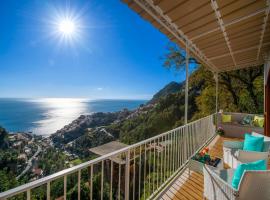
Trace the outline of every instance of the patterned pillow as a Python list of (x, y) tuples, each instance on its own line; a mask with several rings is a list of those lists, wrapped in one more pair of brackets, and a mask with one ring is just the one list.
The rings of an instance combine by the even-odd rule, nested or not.
[(246, 115), (243, 119), (241, 123), (241, 124), (246, 125), (252, 125), (253, 120), (253, 116), (251, 115)]
[(264, 117), (263, 116), (259, 116), (255, 115), (253, 122), (254, 126), (260, 127), (264, 127)]

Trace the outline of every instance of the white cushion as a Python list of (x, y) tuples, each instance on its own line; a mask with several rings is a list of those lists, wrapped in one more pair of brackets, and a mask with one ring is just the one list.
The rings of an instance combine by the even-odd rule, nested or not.
[(268, 137), (259, 133), (253, 132), (250, 134), (253, 136), (260, 137), (264, 137), (264, 141), (270, 141), (270, 137)]
[(264, 143), (263, 152), (265, 152), (269, 151), (270, 147), (270, 137), (265, 136), (261, 134), (254, 132), (252, 132), (252, 136), (260, 137), (264, 137)]

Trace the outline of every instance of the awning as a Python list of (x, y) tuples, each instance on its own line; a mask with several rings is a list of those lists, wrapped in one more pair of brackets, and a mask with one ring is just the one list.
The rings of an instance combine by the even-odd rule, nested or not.
[(211, 71), (218, 72), (248, 67), (259, 65), (264, 63), (264, 54), (270, 51), (270, 19), (269, 15), (270, 5), (270, 0), (202, 0), (122, 0), (126, 4), (143, 18), (148, 21), (177, 44), (185, 50), (187, 44), (191, 55), (210, 69)]

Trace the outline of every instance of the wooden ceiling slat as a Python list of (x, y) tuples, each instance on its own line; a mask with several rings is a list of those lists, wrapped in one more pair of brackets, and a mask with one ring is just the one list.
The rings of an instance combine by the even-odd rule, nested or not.
[(191, 30), (187, 31), (189, 32), (183, 32), (190, 38), (191, 38), (202, 33), (206, 32), (207, 30), (216, 29), (214, 28), (219, 28), (219, 26), (216, 20), (213, 20), (211, 23), (207, 24), (200, 25), (199, 27), (196, 27)]
[(195, 43), (200, 43), (202, 41), (208, 40), (210, 38), (215, 38), (220, 36), (221, 35), (223, 37), (222, 31), (219, 29), (217, 31), (213, 32), (198, 38), (193, 40)]
[(242, 62), (247, 62), (256, 61), (257, 60), (256, 57), (256, 53), (253, 53), (255, 54), (248, 56), (250, 57), (240, 58), (234, 58), (236, 59), (236, 63), (239, 64), (244, 63)]
[(238, 58), (245, 58), (249, 57), (253, 55), (255, 57), (256, 57), (257, 49), (256, 49), (249, 51), (237, 54), (234, 55)]
[(227, 1), (223, 0), (217, 0), (217, 5), (218, 3), (219, 8), (223, 8), (223, 7), (227, 6), (235, 1), (236, 0), (225, 0)]
[(238, 32), (247, 31), (251, 29), (258, 29), (258, 27), (262, 27), (263, 21), (264, 20), (257, 20), (256, 22), (252, 24), (252, 23), (247, 24), (233, 28), (230, 28), (230, 26), (227, 30), (228, 35), (233, 34)]
[(157, 5), (163, 10), (164, 14), (166, 14), (172, 10), (173, 9), (175, 9), (186, 1), (187, 0), (164, 0), (156, 4)]
[(240, 57), (240, 59), (249, 57), (253, 55), (255, 57), (256, 57), (257, 49), (253, 49), (253, 50), (248, 51), (236, 54), (235, 53), (235, 57), (239, 59)]
[(263, 60), (260, 60), (256, 61), (254, 63), (254, 61), (241, 64), (237, 64), (237, 66), (236, 66), (226, 65), (228, 64), (221, 66), (219, 66), (221, 72), (224, 71), (230, 71), (232, 70), (244, 68), (254, 66), (258, 66), (259, 64), (263, 64)]
[(251, 29), (245, 30), (247, 31), (238, 32), (234, 34), (229, 35), (229, 38), (232, 40), (237, 38), (241, 39), (241, 37), (247, 35), (251, 35), (256, 34), (261, 32), (261, 27), (256, 27), (258, 28)]
[(260, 13), (256, 15), (249, 18), (243, 20), (237, 23), (226, 26), (227, 31), (228, 30), (236, 28), (241, 27), (241, 26), (246, 27), (246, 25), (250, 25), (251, 24), (253, 25), (261, 21), (263, 21), (264, 16), (264, 12), (263, 12), (261, 13)]
[[(211, 61), (217, 60), (217, 61), (221, 59), (232, 59), (232, 55), (231, 57), (230, 53), (229, 53), (224, 57), (213, 59)], [(216, 56), (211, 56), (214, 57)]]
[(233, 34), (246, 33), (252, 31), (260, 30), (258, 31), (262, 30), (262, 24), (258, 24), (260, 25), (249, 27), (243, 28), (239, 28), (241, 27), (228, 31), (227, 32), (227, 33), (229, 37), (235, 35)]
[(258, 41), (251, 41), (247, 43), (238, 44), (234, 44), (232, 47), (232, 50), (235, 51), (236, 51), (252, 47), (256, 45), (258, 45)]
[(255, 62), (256, 60), (256, 56), (253, 58), (245, 59), (238, 61), (237, 62), (238, 66), (239, 65), (246, 63)]
[(265, 8), (266, 4), (265, 6), (265, 1), (254, 1), (254, 3), (253, 3), (248, 6), (241, 9), (239, 9), (225, 16), (223, 14), (222, 16), (224, 23), (227, 23), (233, 20), (244, 16), (255, 12), (263, 8)]
[(243, 7), (246, 7), (251, 5), (255, 3), (255, 1), (253, 0), (247, 0), (241, 1), (235, 0), (237, 1), (234, 1), (221, 8), (220, 6), (220, 11), (223, 17), (224, 16), (228, 15), (230, 14), (241, 9), (243, 9)]
[(185, 1), (184, 3), (172, 10), (168, 13), (165, 14), (168, 15), (172, 21), (173, 22), (182, 17), (195, 10), (199, 7), (201, 7), (209, 1), (207, 0), (199, 0), (201, 1), (195, 0), (187, 0), (189, 1)]
[(230, 42), (232, 43), (236, 42), (240, 42), (244, 40), (245, 41), (249, 40), (250, 39), (259, 38), (261, 34), (258, 30), (257, 32), (254, 32), (250, 34), (243, 35), (236, 37), (230, 37)]
[(254, 41), (252, 42), (239, 44), (232, 47), (234, 53), (234, 51), (243, 51), (244, 49), (248, 49), (254, 47), (254, 46), (258, 46), (258, 42), (256, 41)]
[(207, 18), (212, 12), (213, 14), (213, 12), (209, 4), (206, 4), (197, 11), (192, 12), (176, 20), (175, 23), (180, 26), (183, 27), (189, 24), (201, 19), (202, 18)]
[(216, 52), (215, 52), (211, 54), (209, 54), (211, 53), (207, 54), (208, 58), (212, 61), (213, 60), (217, 60), (215, 59), (221, 58), (224, 56), (222, 55), (226, 55), (223, 57), (231, 56), (229, 50), (228, 51), (224, 53)]
[(193, 27), (199, 28), (212, 23), (217, 24), (215, 18), (214, 20), (215, 14), (213, 12), (212, 13), (203, 18), (197, 19), (199, 20), (194, 21), (191, 23), (184, 25), (186, 26), (181, 26), (180, 22), (175, 24), (184, 32), (189, 32), (193, 30), (197, 30)]
[(201, 47), (199, 48), (203, 51), (207, 51), (208, 49), (217, 48), (215, 49), (224, 48), (224, 46), (227, 46), (226, 42), (224, 38), (219, 39), (221, 40), (212, 41), (210, 44), (210, 42), (207, 44), (199, 46)]
[(217, 49), (210, 49), (206, 51), (204, 51), (204, 52), (207, 57), (209, 57), (208, 55), (218, 56), (219, 55), (226, 54), (230, 53), (228, 47), (226, 46), (222, 47), (221, 47)]
[(160, 4), (162, 1), (165, 1), (163, 0), (153, 0), (153, 4), (156, 5)]
[(264, 38), (263, 42), (265, 43), (269, 43), (270, 41), (270, 37), (266, 37), (268, 38)]
[[(234, 51), (233, 54), (235, 56), (241, 55), (240, 56), (243, 54), (246, 55), (247, 53), (247, 56), (249, 52), (255, 52), (253, 53), (257, 52), (259, 46), (258, 45), (250, 48), (244, 49), (238, 51)], [(213, 60), (223, 57), (230, 56), (230, 53), (227, 54), (219, 55), (215, 57), (214, 55), (209, 55), (209, 59), (212, 60)]]
[(241, 40), (243, 41), (239, 40), (237, 41), (232, 43), (232, 46), (235, 47), (240, 46), (244, 44), (247, 46), (254, 46), (259, 45), (259, 38), (251, 38), (248, 40)]
[(234, 65), (234, 63), (231, 57), (229, 57), (225, 59), (216, 60), (212, 61), (214, 64), (218, 66), (221, 65), (225, 64)]
[(213, 40), (212, 41), (209, 37), (207, 40), (202, 41), (199, 43), (197, 43), (197, 46), (201, 48), (199, 49), (204, 49), (214, 45), (219, 45), (217, 44), (222, 43), (226, 44), (226, 42), (224, 38), (225, 37), (220, 37), (218, 38), (217, 38)]

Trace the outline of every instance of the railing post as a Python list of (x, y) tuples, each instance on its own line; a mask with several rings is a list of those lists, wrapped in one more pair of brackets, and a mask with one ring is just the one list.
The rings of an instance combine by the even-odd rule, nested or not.
[(186, 44), (186, 62), (185, 60), (186, 64), (186, 73), (185, 88), (185, 122), (183, 123), (187, 124), (188, 120), (188, 98), (189, 84), (188, 79), (189, 73), (188, 68), (189, 70), (189, 51), (188, 44)]
[(50, 200), (50, 182), (47, 182), (47, 200)]
[(129, 200), (129, 188), (130, 172), (130, 149), (128, 149), (127, 153), (126, 151), (126, 156), (125, 171), (125, 200)]
[(215, 90), (216, 96), (216, 103), (215, 101), (216, 105), (216, 108), (215, 109), (217, 114), (218, 110), (218, 92), (219, 86), (218, 77), (218, 73), (214, 73), (214, 78), (216, 85), (216, 92)]
[(66, 200), (67, 190), (67, 175), (65, 175), (64, 178), (64, 200)]
[(82, 199), (81, 198), (81, 170), (79, 170), (78, 173), (78, 200)]
[(30, 200), (31, 198), (31, 192), (29, 188), (27, 191), (27, 200)]

